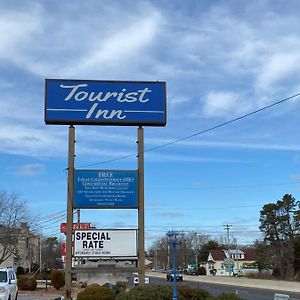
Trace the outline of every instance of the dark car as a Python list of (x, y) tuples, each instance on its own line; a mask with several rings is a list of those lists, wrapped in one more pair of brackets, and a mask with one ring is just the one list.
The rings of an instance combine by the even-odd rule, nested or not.
[[(167, 281), (173, 281), (174, 279), (174, 274), (173, 270), (169, 270), (171, 271), (167, 271), (166, 277)], [(183, 281), (183, 277), (181, 273), (177, 272), (176, 273), (176, 281)]]

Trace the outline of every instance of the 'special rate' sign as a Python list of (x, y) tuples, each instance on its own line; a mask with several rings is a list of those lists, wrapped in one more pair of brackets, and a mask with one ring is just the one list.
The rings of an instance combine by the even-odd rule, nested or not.
[(101, 125), (111, 125), (166, 126), (166, 86), (165, 82), (159, 81), (106, 81), (80, 80), (53, 79), (46, 79), (45, 112), (45, 124), (62, 124)]
[(76, 169), (74, 176), (74, 208), (138, 208), (137, 183), (137, 171), (133, 170), (80, 170)]
[(96, 230), (81, 230), (75, 231), (74, 236), (74, 257), (107, 257), (109, 258), (114, 257), (137, 257), (137, 231), (134, 229), (104, 229), (100, 230), (94, 229)]

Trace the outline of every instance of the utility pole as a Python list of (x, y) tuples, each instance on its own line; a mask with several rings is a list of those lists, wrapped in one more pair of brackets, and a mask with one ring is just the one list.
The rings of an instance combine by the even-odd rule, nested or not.
[(138, 129), (138, 183), (138, 270), (139, 284), (144, 286), (145, 282), (145, 249), (144, 216), (144, 130), (142, 126), (139, 126)]
[[(77, 209), (77, 230), (81, 229), (80, 228), (80, 209)], [(80, 258), (77, 259), (77, 264), (80, 265), (82, 264), (82, 259)]]
[(167, 249), (167, 271), (169, 271), (170, 267), (170, 246), (168, 242)]
[[(173, 295), (172, 300), (178, 300), (177, 293), (176, 284), (177, 280), (176, 273), (177, 272), (176, 267), (176, 246), (180, 244), (179, 243), (177, 239), (178, 233), (179, 232), (173, 231), (168, 231), (167, 234), (168, 244), (171, 245), (172, 245), (173, 249)], [(171, 275), (171, 281), (172, 279), (172, 273)]]
[(69, 128), (68, 164), (68, 185), (67, 192), (68, 190), (67, 197), (67, 221), (66, 244), (66, 254), (65, 277), (65, 300), (71, 300), (72, 290), (72, 248), (73, 226), (73, 203), (74, 181), (74, 170), (75, 148), (75, 127), (71, 124)]
[(42, 226), (40, 229), (39, 245), (39, 263), (40, 267), (39, 272), (41, 276), (42, 264)]
[(226, 224), (224, 225), (223, 225), (225, 230), (227, 230), (227, 245), (229, 258), (228, 259), (228, 264), (229, 278), (231, 275), (231, 256), (229, 251), (230, 243), (230, 229), (232, 226), (233, 225)]

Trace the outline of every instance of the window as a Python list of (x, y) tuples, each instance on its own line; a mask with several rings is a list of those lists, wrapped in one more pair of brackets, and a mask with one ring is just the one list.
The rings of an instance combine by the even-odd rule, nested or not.
[(15, 278), (14, 273), (12, 272), (8, 273), (11, 274), (9, 276), (10, 280), (14, 280)]
[(6, 271), (0, 271), (0, 282), (7, 282), (7, 275)]

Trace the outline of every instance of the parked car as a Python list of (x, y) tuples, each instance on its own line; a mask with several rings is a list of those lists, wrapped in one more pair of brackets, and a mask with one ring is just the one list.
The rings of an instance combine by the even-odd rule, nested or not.
[(236, 277), (240, 277), (244, 276), (244, 275), (243, 271), (239, 270), (235, 270), (233, 273), (233, 276)]
[[(173, 281), (174, 279), (174, 274), (173, 270), (169, 270), (171, 271), (167, 271), (166, 276), (167, 281)], [(181, 273), (177, 272), (176, 273), (176, 281), (183, 281), (183, 277)]]
[(199, 273), (197, 269), (193, 268), (187, 268), (184, 272), (184, 274), (189, 275), (199, 275)]
[(13, 268), (0, 268), (0, 300), (17, 300), (18, 294), (17, 279), (16, 274)]

